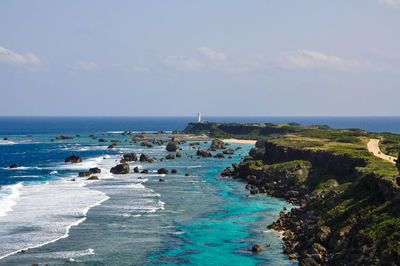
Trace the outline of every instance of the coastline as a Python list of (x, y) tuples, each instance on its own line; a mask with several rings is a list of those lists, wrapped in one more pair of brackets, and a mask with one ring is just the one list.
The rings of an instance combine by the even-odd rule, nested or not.
[(232, 139), (222, 139), (223, 142), (235, 143), (244, 144), (254, 144), (258, 141), (254, 140), (250, 140), (238, 139), (234, 139), (230, 138)]

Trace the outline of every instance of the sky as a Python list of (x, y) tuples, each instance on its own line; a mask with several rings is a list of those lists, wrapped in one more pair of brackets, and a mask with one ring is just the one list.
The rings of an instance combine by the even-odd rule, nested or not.
[(188, 0), (104, 1), (2, 0), (0, 4), (0, 116), (189, 116), (200, 112), (209, 116), (400, 116), (400, 0), (219, 0)]

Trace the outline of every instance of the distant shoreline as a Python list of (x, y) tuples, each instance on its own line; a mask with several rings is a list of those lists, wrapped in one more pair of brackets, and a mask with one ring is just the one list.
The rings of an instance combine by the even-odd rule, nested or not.
[(237, 143), (246, 144), (255, 144), (256, 142), (256, 140), (251, 140), (235, 139), (223, 139), (223, 142)]

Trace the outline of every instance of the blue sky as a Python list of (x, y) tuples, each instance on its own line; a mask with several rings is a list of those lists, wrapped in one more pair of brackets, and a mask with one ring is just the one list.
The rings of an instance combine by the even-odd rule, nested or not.
[(200, 111), (207, 115), (273, 116), (278, 115), (400, 115), (400, 0), (318, 0), (184, 1), (165, 0), (155, 1), (34, 1), (6, 0), (0, 2), (0, 115), (115, 115), (132, 116), (155, 115), (192, 115)]

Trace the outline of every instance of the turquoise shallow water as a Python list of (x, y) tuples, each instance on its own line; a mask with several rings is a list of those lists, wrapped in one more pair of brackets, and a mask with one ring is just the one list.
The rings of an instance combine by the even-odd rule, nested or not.
[[(231, 148), (242, 147), (231, 159), (201, 158), (189, 158), (197, 151), (188, 144), (181, 145), (184, 157), (173, 160), (158, 161), (153, 164), (134, 162), (130, 163), (131, 169), (136, 166), (151, 171), (147, 174), (111, 175), (108, 170), (116, 164), (121, 154), (129, 152), (147, 153), (156, 158), (162, 158), (168, 155), (164, 145), (145, 149), (139, 143), (132, 145), (124, 140), (130, 138), (115, 134), (109, 138), (124, 141), (116, 149), (108, 150), (106, 145), (83, 134), (82, 137), (53, 143), (48, 140), (56, 135), (48, 135), (8, 136), (12, 143), (3, 145), (0, 151), (6, 153), (8, 157), (2, 157), (1, 174), (7, 177), (3, 182), (15, 182), (5, 184), (16, 191), (14, 202), (5, 216), (0, 216), (0, 241), (7, 244), (0, 247), (0, 256), (22, 249), (27, 251), (0, 259), (0, 265), (29, 265), (33, 263), (56, 265), (252, 265), (260, 264), (275, 265), (295, 264), (282, 254), (282, 242), (278, 233), (265, 228), (274, 221), (284, 206), (291, 207), (286, 202), (263, 195), (251, 196), (244, 188), (245, 182), (220, 177), (220, 172), (234, 162), (239, 162), (253, 145), (232, 144)], [(90, 182), (76, 177), (79, 171), (86, 170), (91, 167), (101, 167), (100, 181)], [(75, 165), (65, 164), (62, 159), (73, 153), (81, 155), (84, 163)], [(159, 182), (160, 175), (155, 172), (161, 167), (178, 169), (178, 173), (164, 176), (166, 182)], [(251, 244), (261, 244), (265, 249), (259, 254), (250, 253)], [(12, 171), (6, 167), (14, 160), (21, 168)], [(211, 143), (202, 143), (202, 148), (208, 148)], [(70, 182), (71, 178), (77, 178), (75, 182)], [(188, 178), (185, 173), (192, 174)]]

